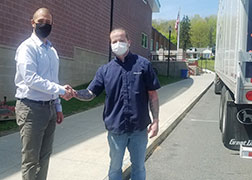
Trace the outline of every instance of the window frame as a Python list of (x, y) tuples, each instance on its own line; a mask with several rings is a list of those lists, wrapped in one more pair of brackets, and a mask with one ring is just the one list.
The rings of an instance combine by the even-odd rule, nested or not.
[(150, 44), (150, 51), (153, 51), (154, 49), (154, 41), (155, 40), (151, 39)]
[(156, 41), (156, 47), (155, 48), (157, 52), (159, 49), (159, 43), (160, 42)]
[(141, 46), (146, 49), (148, 49), (148, 35), (142, 32), (141, 35)]

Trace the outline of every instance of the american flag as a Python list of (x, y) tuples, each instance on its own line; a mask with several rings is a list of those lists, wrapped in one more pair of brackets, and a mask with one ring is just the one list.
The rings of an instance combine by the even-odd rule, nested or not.
[(175, 23), (175, 30), (178, 31), (178, 27), (180, 22), (179, 12), (178, 11), (177, 19)]

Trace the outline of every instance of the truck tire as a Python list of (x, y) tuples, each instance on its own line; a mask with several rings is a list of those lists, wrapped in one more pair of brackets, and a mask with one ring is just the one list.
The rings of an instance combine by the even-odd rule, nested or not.
[(224, 85), (221, 90), (221, 94), (219, 106), (219, 128), (222, 133), (223, 121), (223, 112), (224, 102), (225, 94), (227, 90), (227, 89)]
[(222, 140), (225, 146), (226, 146), (226, 145), (228, 141), (227, 139), (231, 136), (227, 133), (230, 131), (225, 130), (232, 124), (227, 122), (229, 121), (227, 117), (228, 117), (228, 112), (231, 112), (227, 109), (229, 108), (228, 103), (230, 101), (232, 101), (232, 97), (229, 91), (229, 90), (226, 89), (225, 94), (224, 92), (223, 104), (224, 102), (223, 106), (222, 121)]
[(214, 86), (214, 90), (215, 94), (221, 94), (222, 89), (224, 85), (223, 84), (220, 78), (216, 75), (215, 74)]

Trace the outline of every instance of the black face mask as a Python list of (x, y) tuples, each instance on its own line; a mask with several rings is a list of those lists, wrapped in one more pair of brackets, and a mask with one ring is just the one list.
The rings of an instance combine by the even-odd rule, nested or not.
[(35, 31), (36, 35), (40, 38), (45, 38), (50, 34), (52, 27), (52, 25), (48, 24), (36, 24)]

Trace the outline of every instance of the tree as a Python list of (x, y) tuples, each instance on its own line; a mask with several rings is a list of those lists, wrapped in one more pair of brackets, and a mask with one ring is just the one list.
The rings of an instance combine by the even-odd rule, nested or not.
[(214, 47), (216, 43), (216, 32), (217, 16), (215, 15), (213, 15), (205, 18), (209, 27), (209, 47)]
[(209, 47), (213, 47), (215, 43), (216, 25), (216, 18), (214, 18), (214, 16), (207, 17), (204, 19), (199, 16), (200, 15), (196, 15), (192, 18), (191, 23), (192, 26), (191, 31), (191, 40), (192, 46), (196, 47), (201, 48), (209, 46)]
[[(184, 16), (181, 22), (180, 27), (180, 45), (184, 50), (192, 46), (195, 47), (201, 48), (209, 46), (209, 47), (213, 47), (215, 46), (216, 36), (216, 26), (217, 16), (215, 15), (209, 16), (205, 18), (201, 18), (200, 15), (194, 15), (194, 17), (190, 19), (189, 20), (188, 16)], [(168, 40), (169, 36), (169, 26), (173, 27), (172, 28), (171, 35), (171, 41), (173, 44), (177, 44), (177, 34), (174, 27), (175, 23), (176, 20), (168, 20), (170, 21), (162, 20), (153, 20), (153, 24), (152, 22), (153, 27), (163, 34)]]
[(180, 47), (182, 47), (184, 51), (188, 48), (191, 47), (190, 34), (191, 27), (190, 18), (189, 20), (188, 16), (184, 16), (181, 22), (180, 23)]

